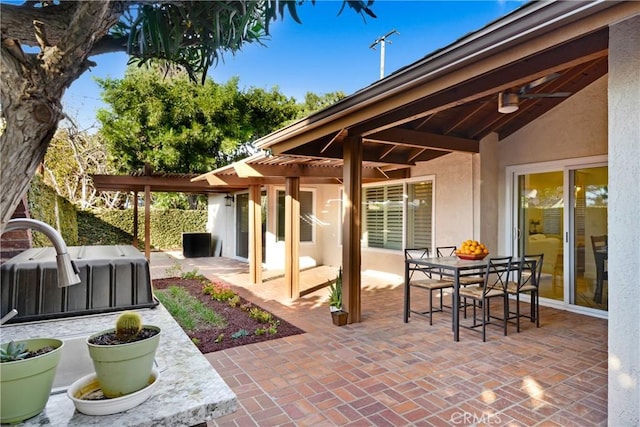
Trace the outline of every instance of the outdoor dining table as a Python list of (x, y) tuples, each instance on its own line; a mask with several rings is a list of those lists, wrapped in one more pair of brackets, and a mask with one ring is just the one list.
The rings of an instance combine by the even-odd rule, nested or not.
[[(482, 275), (487, 267), (487, 258), (480, 260), (465, 260), (461, 259), (456, 256), (438, 257), (411, 259), (405, 259), (404, 301), (404, 323), (408, 322), (409, 313), (410, 293), (409, 283), (410, 273), (412, 268), (424, 268), (432, 270), (432, 273), (453, 278), (453, 282), (452, 321), (454, 341), (459, 341), (459, 281), (460, 277), (475, 275)], [(518, 259), (512, 258), (512, 266), (517, 266)]]

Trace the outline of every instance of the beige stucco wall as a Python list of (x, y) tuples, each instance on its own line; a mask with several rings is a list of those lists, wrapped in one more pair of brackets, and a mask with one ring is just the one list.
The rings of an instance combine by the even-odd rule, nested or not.
[(611, 26), (609, 46), (609, 66), (610, 78), (608, 83), (609, 97), (609, 180), (610, 184), (608, 221), (609, 225), (609, 303), (608, 350), (609, 354), (608, 379), (608, 426), (640, 426), (640, 306), (637, 302), (640, 298), (640, 260), (637, 249), (637, 243), (640, 239), (640, 219), (638, 212), (640, 188), (637, 184), (640, 176), (640, 66), (640, 15), (628, 20)]
[(498, 162), (499, 172), (498, 179), (499, 209), (498, 250), (505, 253), (506, 216), (510, 211), (506, 204), (506, 167), (553, 161), (563, 159), (594, 156), (607, 154), (607, 76), (604, 76), (528, 125), (504, 139), (498, 142)]

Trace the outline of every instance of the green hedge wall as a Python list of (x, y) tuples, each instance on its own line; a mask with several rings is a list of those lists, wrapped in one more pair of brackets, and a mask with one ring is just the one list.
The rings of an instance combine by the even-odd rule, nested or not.
[[(44, 184), (40, 176), (36, 175), (32, 180), (28, 194), (28, 204), (29, 214), (31, 218), (42, 221), (59, 230), (65, 242), (69, 246), (73, 246), (78, 244), (78, 227), (75, 206), (66, 199), (58, 195), (54, 189)], [(52, 246), (51, 241), (43, 234), (39, 232), (33, 232), (33, 247), (40, 247)]]
[[(207, 210), (180, 210), (176, 209), (162, 210), (151, 209), (150, 219), (151, 245), (154, 248), (169, 249), (176, 249), (182, 247), (182, 232), (206, 232)], [(86, 244), (131, 244), (133, 240), (133, 208), (124, 210), (97, 210), (91, 213), (81, 213), (82, 223), (81, 240)], [(140, 208), (138, 218), (138, 238), (140, 248), (144, 247), (144, 210)]]

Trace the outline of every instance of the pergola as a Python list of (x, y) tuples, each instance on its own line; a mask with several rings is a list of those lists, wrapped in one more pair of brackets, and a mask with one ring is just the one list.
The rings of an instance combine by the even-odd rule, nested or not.
[(133, 246), (138, 246), (137, 236), (138, 232), (138, 193), (144, 192), (145, 226), (144, 234), (145, 238), (145, 258), (150, 259), (150, 214), (151, 192), (180, 192), (192, 194), (224, 193), (248, 188), (241, 186), (230, 187), (224, 189), (212, 187), (202, 182), (192, 181), (196, 174), (153, 173), (148, 167), (142, 171), (133, 173), (129, 175), (92, 175), (94, 186), (98, 191), (110, 191), (133, 192), (136, 203), (134, 203)]

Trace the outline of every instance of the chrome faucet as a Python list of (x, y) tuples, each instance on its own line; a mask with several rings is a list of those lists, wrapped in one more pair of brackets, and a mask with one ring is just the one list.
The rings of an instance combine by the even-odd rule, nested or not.
[(67, 251), (67, 246), (59, 232), (49, 225), (43, 222), (37, 220), (25, 218), (19, 218), (8, 221), (3, 232), (19, 229), (33, 229), (42, 232), (50, 239), (54, 246), (57, 254), (56, 259), (57, 267), (58, 287), (64, 287), (80, 283), (81, 282), (77, 268), (73, 263)]

